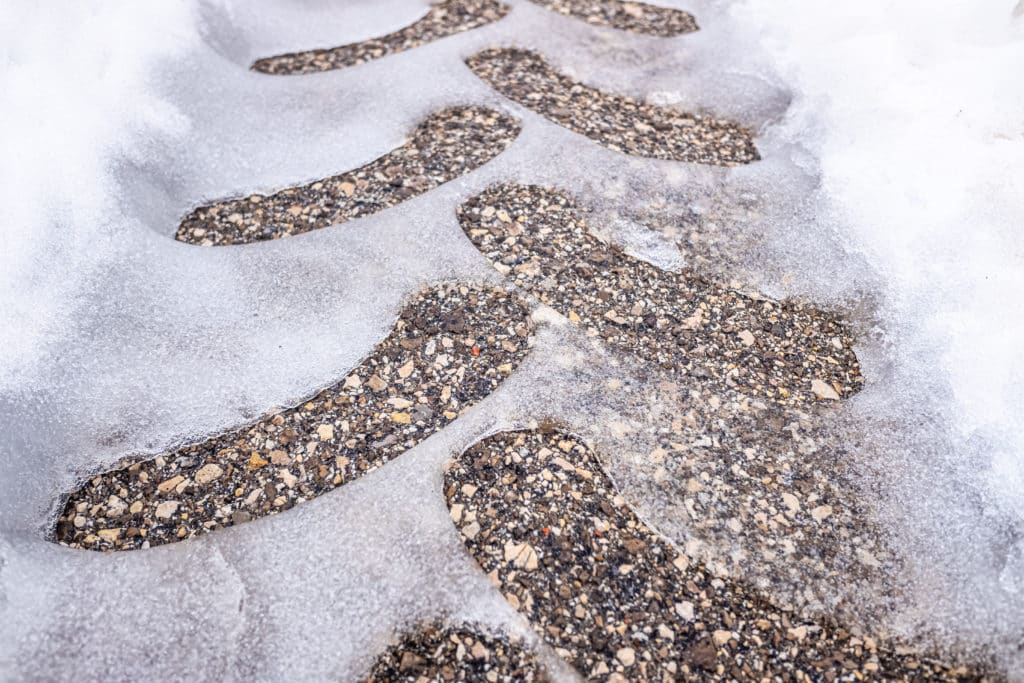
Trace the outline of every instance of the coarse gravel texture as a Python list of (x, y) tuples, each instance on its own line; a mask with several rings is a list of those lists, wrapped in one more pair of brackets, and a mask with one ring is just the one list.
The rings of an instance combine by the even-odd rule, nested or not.
[(424, 17), (408, 26), (387, 35), (343, 46), (290, 53), (259, 59), (250, 67), (255, 71), (276, 75), (289, 75), (315, 73), (353, 66), (418, 47), (430, 42), (494, 22), (504, 17), (509, 12), (509, 7), (496, 0), (443, 0), (432, 5)]
[(738, 124), (704, 115), (687, 113), (668, 107), (657, 106), (629, 97), (607, 93), (573, 80), (555, 69), (539, 53), (519, 48), (495, 48), (482, 51), (465, 60), (471, 70), (501, 94), (553, 121), (616, 151), (639, 156), (723, 166), (746, 164), (759, 159), (752, 132)]
[(907, 654), (898, 654), (869, 636), (856, 637), (833, 624), (806, 620), (775, 608), (738, 582), (714, 576), (705, 566), (680, 553), (638, 518), (604, 473), (593, 451), (572, 435), (549, 424), (536, 431), (499, 433), (472, 447), (450, 464), (443, 483), (451, 516), (471, 554), (509, 602), (529, 620), (535, 631), (588, 680), (614, 681), (737, 680), (823, 681), (884, 680), (970, 680), (970, 676)]
[(664, 37), (670, 37), (698, 30), (695, 18), (689, 13), (676, 9), (656, 6), (641, 2), (632, 2), (617, 0), (531, 0), (536, 4), (540, 5), (564, 15), (576, 17), (594, 25), (610, 27), (631, 32)]
[(364, 683), (419, 683), (463, 681), (470, 683), (542, 683), (548, 679), (531, 651), (505, 637), (489, 635), (477, 630), (464, 627), (455, 628), (441, 624), (432, 624), (403, 637), (399, 643), (391, 647), (377, 659)]
[(565, 193), (533, 185), (498, 184), (469, 199), (457, 209), (461, 226), (474, 245), (517, 286), (613, 346), (656, 365), (672, 376), (697, 378), (726, 392), (733, 389), (754, 398), (788, 406), (805, 406), (849, 396), (859, 390), (863, 381), (849, 332), (835, 316), (801, 303), (758, 300), (693, 275), (662, 270), (594, 237), (586, 224), (585, 213)]
[(500, 289), (449, 284), (415, 295), (402, 310), (391, 334), (348, 376), (293, 408), (269, 413), (250, 426), (141, 462), (123, 462), (117, 469), (94, 476), (70, 495), (56, 524), (55, 541), (73, 547), (94, 550), (128, 550), (164, 544), (283, 511), (369, 473), (435, 433), (494, 390), (524, 358), (532, 341), (529, 311), (518, 297)]
[(287, 237), (345, 222), (389, 208), (474, 170), (502, 152), (519, 135), (520, 125), (513, 118), (483, 107), (465, 106), (445, 109), (430, 116), (417, 127), (407, 143), (357, 169), (268, 195), (255, 194), (245, 198), (229, 199), (195, 209), (183, 219), (175, 235), (176, 240), (202, 246), (235, 245)]

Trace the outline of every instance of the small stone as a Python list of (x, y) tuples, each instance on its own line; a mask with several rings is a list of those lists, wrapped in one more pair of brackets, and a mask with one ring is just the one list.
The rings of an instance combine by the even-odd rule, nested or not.
[(397, 424), (411, 424), (411, 416), (409, 413), (397, 412), (393, 412), (391, 416), (392, 421)]
[(333, 425), (327, 424), (322, 424), (316, 428), (317, 433), (321, 441), (325, 441), (333, 439), (334, 435), (334, 429)]
[(178, 501), (164, 501), (157, 505), (155, 512), (155, 517), (158, 519), (169, 519), (177, 510), (180, 505)]
[(535, 570), (538, 566), (538, 558), (536, 552), (532, 546), (527, 543), (518, 543), (514, 541), (507, 541), (504, 547), (504, 558), (506, 562), (511, 562), (515, 567), (529, 571)]
[(833, 510), (830, 505), (823, 505), (814, 508), (811, 512), (812, 518), (817, 522), (821, 522), (832, 514)]
[(462, 527), (461, 531), (465, 538), (469, 540), (474, 540), (479, 533), (481, 528), (478, 522), (475, 521), (463, 527)]
[(158, 493), (166, 494), (172, 490), (185, 479), (182, 475), (177, 475), (160, 483), (157, 487)]
[(218, 465), (211, 463), (206, 465), (205, 465), (196, 472), (195, 476), (195, 480), (198, 484), (205, 485), (220, 478), (223, 473), (223, 469)]
[(97, 531), (97, 535), (104, 540), (112, 543), (118, 540), (122, 534), (122, 530), (117, 528), (112, 528), (108, 529), (102, 529)]
[(840, 397), (833, 387), (827, 383), (819, 379), (813, 379), (811, 385), (812, 391), (818, 399), (827, 400), (839, 400)]
[(409, 377), (412, 373), (415, 367), (414, 362), (411, 360), (405, 364), (398, 369), (398, 374), (401, 379), (405, 379)]
[(675, 611), (681, 618), (687, 621), (692, 621), (694, 617), (694, 604), (689, 601), (683, 601), (675, 604)]
[(744, 345), (749, 347), (755, 343), (755, 338), (753, 334), (748, 330), (742, 330), (738, 335), (739, 338)]
[(247, 464), (249, 469), (252, 470), (260, 469), (268, 464), (268, 461), (260, 456), (257, 452), (252, 452), (248, 460)]
[(716, 646), (721, 647), (731, 639), (733, 634), (732, 631), (722, 630), (715, 630), (712, 635), (712, 640)]
[(110, 495), (107, 502), (106, 515), (108, 517), (120, 517), (127, 509), (127, 504), (119, 497), (115, 495)]
[(634, 648), (625, 647), (618, 650), (615, 657), (626, 667), (632, 666), (635, 663), (636, 655)]
[(782, 492), (782, 498), (784, 503), (791, 513), (795, 513), (800, 510), (801, 506), (799, 499), (794, 494), (787, 492)]
[(375, 374), (367, 381), (367, 385), (374, 391), (381, 391), (387, 388), (388, 384), (377, 375)]
[(87, 518), (81, 515), (75, 515), (73, 522), (74, 526), (79, 529), (85, 527), (88, 521)]
[(387, 403), (393, 407), (398, 410), (403, 410), (412, 406), (413, 404), (412, 402), (406, 399), (397, 397), (394, 397), (387, 400)]

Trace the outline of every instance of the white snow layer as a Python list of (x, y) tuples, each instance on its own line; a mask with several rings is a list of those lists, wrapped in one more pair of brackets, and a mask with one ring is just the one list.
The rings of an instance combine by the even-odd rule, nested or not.
[[(6, 0), (0, 8), (0, 349), (0, 678), (11, 680), (97, 679), (224, 680), (348, 679), (358, 674), (404, 622), (446, 611), (512, 630), (523, 626), (462, 551), (440, 493), (440, 463), (482, 435), (551, 412), (575, 421), (612, 422), (617, 405), (593, 390), (614, 362), (569, 339), (560, 324), (542, 325), (534, 355), (497, 393), (456, 424), (368, 477), (286, 513), (175, 545), (113, 556), (65, 549), (45, 540), (60, 498), (81, 478), (119, 460), (225, 430), (339, 379), (385, 335), (404, 297), (425, 283), (454, 276), (476, 280), (495, 277), (453, 218), (458, 202), (501, 179), (548, 183), (570, 190), (607, 215), (606, 225), (635, 252), (672, 265), (675, 258), (637, 228), (626, 210), (648, 204), (720, 219), (704, 228), (725, 246), (720, 262), (698, 266), (777, 296), (797, 293), (823, 304), (854, 303), (868, 388), (846, 406), (835, 437), (857, 440), (854, 468), (871, 511), (901, 549), (907, 600), (884, 618), (889, 629), (929, 646), (989, 650), (1004, 671), (1020, 676), (1024, 613), (1024, 429), (1021, 425), (1024, 323), (1024, 187), (1024, 19), (1011, 2), (867, 2), (843, 7), (797, 0), (671, 3), (696, 13), (701, 32), (665, 40), (596, 28), (518, 0), (511, 15), (496, 24), (358, 67), (307, 76), (271, 77), (246, 70), (255, 57), (378, 36), (413, 21), (427, 9), (425, 0), (302, 1), (187, 0), (161, 3), (110, 2), (88, 7)], [(202, 249), (172, 241), (180, 217), (202, 201), (288, 186), (360, 165), (398, 145), (418, 120), (444, 105), (471, 102), (503, 108), (523, 120), (524, 132), (508, 151), (472, 174), (375, 216), (281, 241), (241, 247)], [(481, 48), (507, 44), (533, 46), (576, 77), (611, 90), (736, 118), (758, 128), (763, 162), (732, 170), (622, 157), (501, 99), (468, 71), (461, 60)]]

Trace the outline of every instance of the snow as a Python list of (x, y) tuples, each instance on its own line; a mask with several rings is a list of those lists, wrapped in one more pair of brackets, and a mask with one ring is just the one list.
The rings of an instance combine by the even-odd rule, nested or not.
[[(1017, 645), (1024, 622), (1024, 432), (1022, 425), (1024, 254), (1018, 234), (1024, 219), (1024, 19), (1011, 2), (863, 3), (843, 8), (796, 0), (672, 3), (696, 13), (701, 32), (666, 40), (598, 29), (520, 0), (506, 20), (358, 68), (298, 77), (272, 77), (246, 71), (254, 58), (379, 35), (405, 25), (427, 10), (421, 0), (265, 2), (259, 8), (229, 0), (68, 7), (9, 0), (0, 9), (0, 231), (0, 607), (0, 673), (18, 680), (99, 677), (210, 680), (352, 677), (406, 620), (450, 611), (514, 630), (522, 625), (463, 554), (440, 494), (440, 463), (490, 431), (530, 422), (540, 405), (579, 423), (612, 424), (624, 406), (596, 390), (617, 367), (594, 346), (577, 346), (557, 323), (544, 324), (532, 360), (478, 409), (380, 471), (284, 514), (175, 545), (111, 556), (71, 551), (44, 540), (60, 496), (84, 477), (130, 454), (153, 453), (245, 422), (340, 378), (385, 335), (406, 294), (438, 278), (496, 278), (459, 230), (453, 207), (497, 180), (547, 183), (571, 190), (596, 208), (618, 240), (654, 261), (677, 268), (677, 256), (637, 226), (628, 205), (679, 206), (718, 223), (708, 229), (726, 250), (712, 263), (684, 251), (680, 261), (777, 296), (801, 294), (824, 305), (868, 301), (859, 321), (867, 389), (848, 405), (836, 436), (861, 442), (854, 465), (873, 514), (905, 551), (903, 580), (914, 598), (886, 618), (892, 631), (962, 650), (989, 646), (1005, 671), (1024, 671)], [(443, 105), (471, 102), (498, 107), (524, 121), (520, 139), (485, 168), (392, 209), (345, 225), (267, 244), (205, 250), (172, 241), (180, 216), (203, 201), (295, 184), (360, 165), (399, 145), (417, 121)], [(733, 171), (622, 157), (503, 100), (470, 73), (460, 61), (481, 48), (509, 44), (533, 46), (576, 77), (612, 90), (737, 118), (759, 128), (760, 163)]]

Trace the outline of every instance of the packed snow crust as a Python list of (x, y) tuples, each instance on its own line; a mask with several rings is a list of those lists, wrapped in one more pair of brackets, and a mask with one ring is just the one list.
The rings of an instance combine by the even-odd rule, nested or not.
[[(220, 680), (348, 680), (360, 674), (403, 624), (444, 612), (517, 631), (524, 625), (465, 555), (440, 494), (441, 463), (484, 435), (550, 416), (619, 444), (631, 415), (657, 415), (664, 396), (628, 382), (634, 372), (542, 310), (535, 351), (511, 379), (473, 412), (376, 473), (282, 515), (153, 550), (108, 555), (68, 550), (46, 540), (63, 493), (127, 455), (153, 454), (239, 425), (340, 379), (386, 335), (405, 296), (441, 279), (500, 281), (457, 226), (455, 206), (496, 181), (536, 182), (568, 190), (596, 209), (607, 236), (665, 267), (690, 267), (739, 287), (778, 297), (796, 295), (845, 310), (857, 328), (867, 388), (842, 408), (832, 438), (851, 444), (849, 469), (872, 515), (903, 553), (900, 575), (882, 578), (910, 591), (895, 610), (848, 615), (930, 647), (989, 654), (1010, 675), (1024, 671), (1024, 446), (1021, 343), (1024, 338), (1024, 118), (1024, 11), (1010, 2), (862, 3), (845, 8), (797, 0), (668, 3), (696, 14), (702, 31), (666, 40), (597, 28), (519, 0), (509, 16), (495, 24), (357, 67), (306, 76), (268, 76), (247, 71), (251, 61), (274, 53), (353, 42), (403, 27), (427, 11), (424, 0), (262, 1), (215, 0), (69, 7), (8, 0), (0, 11), (0, 227), (0, 677), (9, 680), (99, 679)], [(477, 171), (387, 211), (340, 226), (272, 242), (226, 248), (197, 248), (171, 239), (182, 215), (208, 201), (302, 183), (360, 165), (401, 144), (416, 123), (444, 105), (482, 103), (519, 117), (524, 131), (507, 151)], [(604, 89), (736, 119), (756, 128), (763, 161), (735, 170), (623, 157), (504, 100), (471, 74), (461, 60), (481, 49), (503, 44), (535, 48), (573, 77)], [(782, 568), (739, 567), (810, 610), (828, 610), (831, 585), (809, 590)], [(646, 444), (642, 429), (615, 454), (614, 475), (647, 515), (659, 515), (629, 465)], [(680, 253), (646, 224), (675, 225), (694, 216), (710, 252)], [(625, 395), (602, 391), (612, 377), (628, 380)], [(737, 549), (713, 545), (702, 550), (713, 562)], [(685, 529), (685, 520), (660, 520), (664, 528)]]

